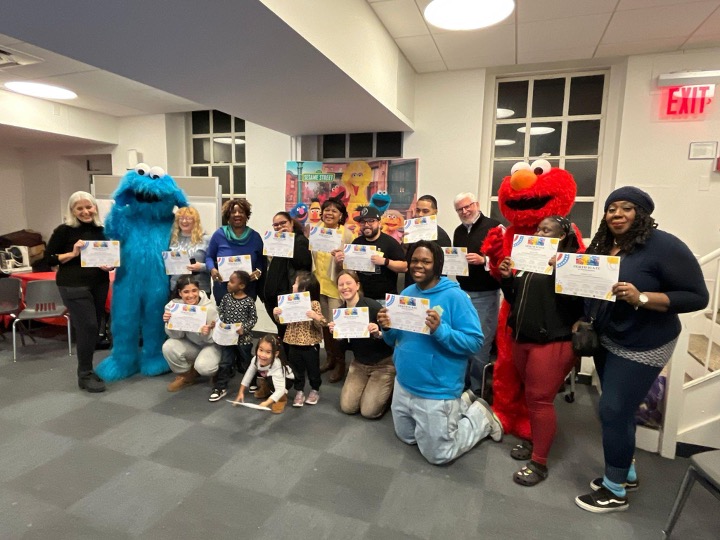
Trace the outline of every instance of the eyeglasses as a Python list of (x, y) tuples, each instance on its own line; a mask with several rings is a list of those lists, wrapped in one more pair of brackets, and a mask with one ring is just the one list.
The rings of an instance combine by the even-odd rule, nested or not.
[(375, 224), (379, 222), (379, 220), (375, 219), (365, 219), (359, 222), (361, 225), (362, 223)]
[(475, 201), (464, 206), (455, 209), (458, 214), (460, 214), (471, 209), (476, 203)]
[(289, 223), (288, 220), (284, 220), (282, 221), (273, 223), (272, 226), (273, 228), (277, 229), (286, 225)]

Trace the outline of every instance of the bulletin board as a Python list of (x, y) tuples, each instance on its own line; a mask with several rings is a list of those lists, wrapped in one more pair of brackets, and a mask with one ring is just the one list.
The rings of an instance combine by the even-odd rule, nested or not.
[[(179, 188), (183, 190), (190, 205), (198, 211), (203, 228), (207, 234), (211, 234), (221, 226), (222, 222), (221, 214), (222, 202), (222, 195), (217, 177), (174, 177), (175, 181)], [(93, 175), (91, 185), (91, 193), (97, 200), (100, 217), (104, 221), (114, 202), (112, 196), (119, 184), (122, 177), (114, 175)]]

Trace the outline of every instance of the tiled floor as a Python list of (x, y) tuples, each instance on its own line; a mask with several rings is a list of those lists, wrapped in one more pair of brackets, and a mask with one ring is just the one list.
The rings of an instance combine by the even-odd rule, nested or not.
[[(10, 338), (0, 342), (0, 538), (87, 539), (143, 538), (152, 539), (298, 539), (504, 538), (658, 539), (688, 461), (681, 459), (671, 461), (640, 451), (637, 458), (642, 488), (632, 496), (628, 512), (597, 516), (576, 508), (573, 497), (588, 490), (588, 481), (602, 472), (602, 454), (595, 410), (596, 393), (581, 385), (574, 405), (558, 399), (560, 426), (548, 480), (533, 488), (517, 487), (510, 478), (519, 465), (508, 456), (515, 439), (507, 437), (501, 444), (485, 441), (449, 467), (430, 466), (416, 451), (395, 439), (391, 416), (372, 422), (338, 412), (339, 385), (323, 385), (319, 405), (287, 410), (280, 416), (207, 401), (209, 389), (206, 382), (172, 395), (164, 389), (171, 375), (150, 379), (138, 377), (110, 386), (106, 393), (93, 395), (78, 391), (74, 377), (75, 359), (64, 354), (62, 337), (49, 337), (21, 349), (18, 363), (12, 363)], [(697, 485), (676, 529), (678, 539), (711, 539), (720, 537), (720, 503)]]

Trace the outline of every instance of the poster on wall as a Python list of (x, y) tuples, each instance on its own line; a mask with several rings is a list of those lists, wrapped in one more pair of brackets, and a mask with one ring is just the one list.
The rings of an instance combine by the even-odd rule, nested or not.
[(358, 228), (354, 220), (358, 213), (358, 207), (372, 204), (382, 213), (382, 230), (402, 243), (404, 222), (413, 215), (417, 199), (418, 159), (399, 159), (387, 160), (375, 159), (342, 162), (286, 161), (286, 181), (285, 204), (286, 210), (308, 229), (320, 223), (320, 209), (323, 202), (329, 198), (341, 199), (346, 206), (349, 216), (346, 226), (356, 234)]

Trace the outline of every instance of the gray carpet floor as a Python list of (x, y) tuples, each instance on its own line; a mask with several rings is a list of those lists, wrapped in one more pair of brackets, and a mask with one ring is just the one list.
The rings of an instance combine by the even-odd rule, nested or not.
[[(636, 458), (642, 488), (631, 495), (629, 511), (599, 516), (578, 509), (572, 499), (588, 490), (588, 481), (602, 473), (602, 452), (597, 414), (597, 392), (580, 384), (575, 404), (558, 397), (559, 431), (551, 456), (549, 479), (534, 488), (519, 487), (510, 478), (519, 465), (508, 454), (516, 439), (507, 436), (500, 444), (486, 440), (450, 466), (430, 466), (414, 448), (397, 441), (389, 414), (377, 422), (346, 416), (338, 410), (340, 385), (322, 384), (320, 403), (277, 415), (206, 401), (210, 391), (207, 380), (176, 394), (165, 391), (171, 375), (148, 379), (140, 376), (109, 386), (107, 393), (93, 395), (77, 390), (74, 357), (69, 358), (63, 336), (41, 329), (39, 343), (20, 348), (18, 362), (13, 364), (11, 337), (0, 341), (0, 539), (190, 539), (201, 538), (226, 539), (423, 539), (506, 538), (658, 539), (688, 462), (684, 459), (668, 460), (639, 450)], [(720, 538), (720, 503), (701, 487), (695, 486), (673, 536), (684, 540)], [(231, 387), (236, 393), (240, 379), (234, 378)], [(97, 352), (96, 362), (107, 353)]]

